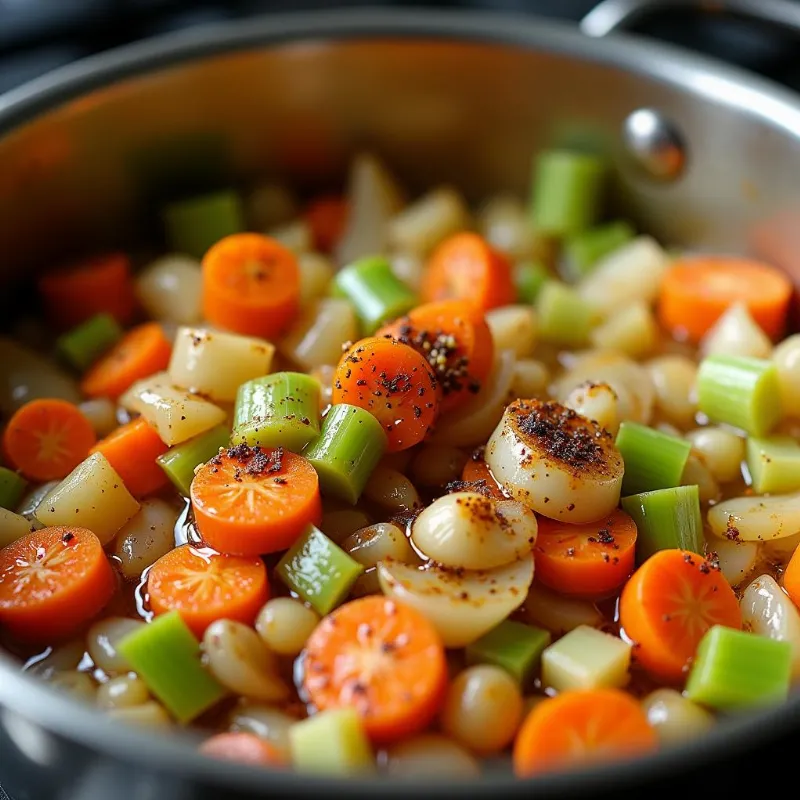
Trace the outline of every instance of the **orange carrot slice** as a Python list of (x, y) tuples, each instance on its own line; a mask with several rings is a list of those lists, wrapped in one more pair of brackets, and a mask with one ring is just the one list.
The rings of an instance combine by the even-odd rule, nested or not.
[(77, 407), (64, 400), (47, 398), (30, 401), (17, 410), (8, 423), (3, 434), (3, 449), (7, 461), (29, 479), (36, 481), (49, 481), (62, 479), (87, 457), (96, 441), (96, 436), (90, 423)]
[(275, 767), (286, 765), (286, 758), (275, 746), (253, 734), (242, 732), (225, 732), (212, 736), (201, 743), (198, 749), (204, 755), (219, 759), (254, 765)]
[(213, 324), (239, 333), (271, 339), (281, 334), (294, 319), (299, 307), (300, 288), (297, 261), (293, 253), (276, 240), (253, 233), (240, 233), (223, 238), (209, 249), (203, 259), (203, 309), (205, 318)]
[(382, 596), (371, 596), (349, 602), (325, 617), (307, 641), (304, 668), (304, 686), (312, 704), (320, 711), (353, 706), (362, 717), (366, 732), (374, 741), (385, 742), (404, 737), (425, 728), (441, 707), (447, 678), (447, 671), (443, 645), (438, 634), (429, 621), (415, 610)]
[(331, 253), (336, 246), (346, 226), (349, 212), (349, 204), (346, 198), (336, 195), (325, 195), (311, 201), (305, 211), (304, 218), (311, 229), (315, 248), (323, 253)]
[(473, 456), (466, 463), (462, 471), (461, 481), (468, 485), (462, 490), (467, 491), (476, 491), (488, 497), (498, 500), (508, 499), (494, 477), (490, 469), (482, 457), (477, 459)]
[(191, 486), (191, 498), (198, 530), (206, 543), (218, 551), (249, 556), (271, 553), (288, 549), (310, 524), (319, 524), (321, 516), (321, 501), (317, 474), (312, 465), (303, 457), (279, 448), (273, 449), (250, 448), (243, 443), (217, 455), (197, 471)]
[(217, 553), (187, 544), (177, 547), (156, 561), (148, 573), (147, 588), (150, 605), (156, 616), (175, 610), (198, 638), (202, 638), (207, 627), (216, 620), (227, 619), (251, 625), (270, 594), (266, 569), (262, 559), (255, 557), (246, 558)]
[(635, 644), (634, 654), (637, 661), (653, 675), (665, 681), (678, 682), (685, 678), (685, 673), (703, 635), (715, 624), (738, 629), (742, 628), (742, 616), (736, 595), (717, 567), (696, 554), (676, 549), (655, 552), (633, 575), (623, 589), (619, 606), (620, 623), (625, 633)]
[(536, 706), (525, 719), (515, 741), (513, 753), (514, 770), (517, 777), (523, 778), (550, 771), (642, 755), (657, 749), (657, 734), (649, 724), (641, 705), (627, 693), (614, 689), (598, 689), (566, 692), (554, 698), (548, 699)]
[(32, 532), (0, 550), (0, 622), (15, 636), (23, 640), (45, 643), (71, 636), (99, 613), (112, 597), (116, 587), (116, 578), (99, 540), (90, 530), (77, 527), (49, 527)]
[(796, 605), (800, 605), (800, 547), (794, 551), (794, 552), (786, 567), (783, 577), (783, 585), (789, 596)]

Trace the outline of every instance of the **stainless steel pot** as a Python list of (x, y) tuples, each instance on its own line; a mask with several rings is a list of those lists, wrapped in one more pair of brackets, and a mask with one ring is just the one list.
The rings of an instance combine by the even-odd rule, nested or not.
[[(175, 35), (88, 59), (0, 98), (0, 270), (6, 285), (40, 265), (82, 249), (126, 242), (147, 234), (153, 206), (167, 193), (267, 175), (317, 185), (340, 176), (353, 149), (369, 146), (382, 155), (413, 188), (450, 180), (475, 197), (496, 190), (525, 191), (533, 152), (546, 145), (577, 142), (607, 151), (618, 167), (616, 198), (628, 214), (663, 240), (701, 249), (750, 250), (800, 276), (798, 164), (800, 160), (800, 103), (794, 96), (739, 72), (665, 46), (618, 37), (597, 41), (560, 25), (490, 15), (409, 11), (342, 12), (272, 17)], [(0, 654), (0, 776), (18, 800), (122, 800), (279, 797), (337, 791), (352, 797), (409, 795), (431, 786), (363, 782), (347, 784), (287, 774), (272, 774), (200, 758), (180, 737), (133, 730), (113, 723), (21, 674), (17, 664)], [(548, 793), (549, 798), (590, 797), (689, 779), (721, 765), (731, 774), (753, 754), (755, 744), (800, 731), (800, 696), (784, 707), (724, 725), (699, 743), (646, 760), (521, 784), (502, 774), (462, 785), (451, 781), (437, 792), (442, 796)]]

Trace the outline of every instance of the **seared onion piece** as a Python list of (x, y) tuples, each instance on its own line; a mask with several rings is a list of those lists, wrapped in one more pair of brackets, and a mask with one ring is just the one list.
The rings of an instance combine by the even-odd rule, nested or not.
[(624, 466), (610, 434), (592, 421), (557, 403), (537, 400), (517, 400), (509, 405), (486, 447), (485, 458), (495, 477), (511, 496), (546, 517), (577, 523), (594, 521), (611, 512), (618, 505)]

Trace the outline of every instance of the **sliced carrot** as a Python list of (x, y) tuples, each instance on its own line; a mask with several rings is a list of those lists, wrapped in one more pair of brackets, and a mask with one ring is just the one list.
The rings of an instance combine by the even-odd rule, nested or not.
[(311, 702), (319, 711), (353, 706), (362, 717), (366, 732), (375, 741), (386, 742), (407, 736), (425, 728), (441, 707), (447, 680), (447, 669), (443, 645), (437, 632), (428, 620), (414, 609), (382, 596), (371, 596), (345, 603), (322, 620), (306, 643), (304, 667), (304, 686)]
[(627, 693), (616, 689), (597, 689), (566, 692), (539, 704), (529, 713), (518, 732), (513, 751), (514, 770), (517, 777), (523, 778), (546, 772), (642, 755), (654, 751), (658, 746), (657, 733), (649, 724), (640, 703)]
[(391, 337), (414, 348), (424, 356), (436, 374), (442, 394), (441, 411), (453, 409), (475, 394), (491, 371), (494, 351), (491, 332), (480, 309), (465, 300), (446, 300), (418, 306), (407, 315), (380, 329), (375, 336)]
[(198, 470), (191, 484), (191, 498), (197, 527), (205, 543), (221, 552), (250, 556), (272, 553), (289, 548), (309, 524), (319, 524), (321, 517), (321, 503), (317, 472), (304, 457), (279, 448), (273, 449), (250, 448), (243, 444), (222, 452)]
[(253, 734), (244, 732), (225, 732), (214, 735), (202, 742), (198, 749), (204, 755), (224, 760), (263, 766), (286, 766), (286, 757), (273, 745), (267, 741)]
[(75, 633), (102, 610), (111, 598), (116, 588), (116, 577), (97, 536), (87, 529), (76, 527), (49, 527), (32, 532), (0, 550), (0, 622), (15, 636), (21, 639), (43, 643), (67, 637)]
[(701, 255), (679, 260), (670, 267), (662, 280), (659, 301), (659, 315), (662, 325), (674, 335), (685, 337), (696, 344), (732, 303), (740, 302), (746, 305), (752, 317), (771, 338), (778, 339), (783, 334), (793, 289), (790, 281), (783, 273), (763, 263), (742, 258)]
[(538, 534), (534, 552), (536, 576), (541, 583), (559, 593), (572, 596), (594, 598), (609, 594), (620, 587), (634, 570), (637, 529), (634, 520), (622, 510), (617, 509), (599, 521), (586, 524), (571, 524), (542, 517), (538, 518)]
[(800, 605), (800, 547), (794, 551), (794, 552), (786, 567), (783, 577), (783, 585), (790, 598), (796, 605)]
[(299, 305), (300, 285), (297, 261), (293, 253), (276, 240), (254, 233), (240, 233), (223, 238), (209, 249), (203, 259), (203, 309), (205, 318), (213, 324), (240, 333), (269, 339), (280, 335), (295, 318)]
[(59, 328), (69, 328), (87, 320), (99, 313), (108, 313), (115, 317), (120, 324), (126, 325), (132, 320), (136, 306), (135, 291), (128, 257), (121, 253), (107, 253), (83, 262), (72, 264), (58, 270), (46, 273), (39, 279), (38, 286), (48, 318)]
[(46, 398), (31, 401), (19, 408), (10, 419), (3, 433), (3, 449), (7, 461), (27, 478), (36, 481), (49, 481), (62, 479), (87, 457), (96, 441), (96, 436), (90, 423), (75, 405), (63, 400)]
[(386, 431), (389, 443), (387, 452), (395, 452), (412, 447), (424, 439), (437, 418), (440, 402), (440, 393), (437, 380), (427, 360), (413, 348), (389, 338), (371, 337), (360, 340), (347, 350), (336, 369), (332, 394), (332, 403), (345, 403), (366, 409), (376, 417)]
[(463, 491), (476, 491), (494, 499), (501, 500), (508, 499), (483, 458), (476, 459), (473, 455), (464, 466), (461, 477), (462, 483), (467, 484)]
[(151, 609), (157, 615), (176, 610), (195, 635), (201, 639), (208, 625), (221, 618), (252, 624), (261, 608), (271, 595), (264, 561), (257, 557), (241, 557), (222, 554), (187, 544), (175, 548), (157, 560), (148, 573), (147, 590)]
[(329, 253), (335, 248), (346, 226), (349, 212), (349, 205), (346, 198), (336, 195), (325, 195), (317, 198), (310, 203), (305, 212), (304, 217), (311, 229), (315, 248), (322, 252)]
[(453, 298), (466, 300), (485, 310), (513, 303), (516, 296), (510, 262), (503, 254), (493, 248), (478, 234), (463, 231), (448, 238), (435, 249), (428, 262), (423, 276), (422, 295), (426, 301), (436, 301)]
[(122, 339), (86, 373), (81, 384), (81, 388), (85, 395), (92, 398), (105, 397), (116, 399), (121, 395), (135, 382), (167, 368), (171, 354), (171, 344), (166, 338), (160, 325), (152, 321), (129, 330)]
[(696, 554), (676, 549), (656, 552), (635, 572), (623, 589), (619, 606), (620, 623), (627, 637), (635, 643), (634, 657), (646, 670), (665, 681), (678, 682), (682, 680), (704, 634), (715, 624), (738, 629), (742, 628), (742, 616), (736, 595), (717, 567)]
[(140, 417), (118, 428), (99, 442), (92, 450), (103, 454), (122, 479), (129, 492), (136, 497), (140, 498), (157, 491), (168, 483), (168, 476), (155, 460), (169, 449), (163, 442), (153, 427)]

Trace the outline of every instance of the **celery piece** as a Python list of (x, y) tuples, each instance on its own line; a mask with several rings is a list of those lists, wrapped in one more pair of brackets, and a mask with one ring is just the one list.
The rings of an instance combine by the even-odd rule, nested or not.
[(567, 239), (564, 246), (565, 269), (570, 280), (579, 280), (587, 275), (602, 258), (632, 240), (635, 236), (635, 232), (632, 226), (626, 221), (614, 221), (582, 231)]
[(160, 456), (156, 460), (178, 490), (185, 496), (189, 496), (191, 484), (197, 467), (205, 463), (218, 453), (220, 448), (228, 446), (230, 439), (230, 434), (227, 428), (218, 426), (187, 441), (173, 447)]
[(532, 216), (537, 233), (562, 237), (577, 233), (591, 226), (599, 215), (607, 170), (604, 160), (593, 155), (563, 150), (552, 150), (541, 153), (535, 161), (532, 191)]
[(244, 230), (244, 214), (241, 199), (234, 191), (230, 190), (193, 197), (170, 204), (161, 212), (169, 248), (174, 252), (188, 254), (200, 260), (213, 244), (227, 236)]
[(226, 696), (227, 691), (202, 665), (200, 644), (183, 621), (176, 610), (154, 618), (148, 625), (137, 629), (123, 638), (117, 646), (118, 650), (151, 691), (180, 723), (188, 723)]
[(320, 437), (306, 448), (303, 455), (314, 467), (318, 474), (323, 494), (337, 497), (351, 504), (356, 504), (371, 474), (383, 455), (387, 444), (386, 434), (377, 419), (366, 410), (347, 404), (333, 405), (324, 418)]
[(300, 772), (344, 776), (374, 771), (375, 765), (373, 753), (357, 711), (353, 708), (341, 708), (320, 712), (292, 725), (289, 730), (289, 741), (293, 767)]
[(505, 670), (523, 686), (528, 684), (539, 664), (542, 652), (551, 642), (551, 632), (534, 626), (511, 620), (505, 620), (471, 644), (466, 649), (466, 660), (469, 665), (483, 663), (495, 665)]
[(0, 466), (0, 508), (14, 510), (19, 503), (27, 486), (27, 481), (18, 473), (4, 467)]
[(29, 520), (24, 517), (4, 507), (0, 506), (0, 549), (9, 545), (21, 538), (31, 533), (37, 527)]
[(622, 494), (627, 495), (674, 487), (680, 485), (683, 472), (691, 450), (691, 443), (684, 439), (664, 433), (637, 423), (626, 421), (621, 424), (616, 439), (616, 446), (622, 456), (625, 466), (622, 488)]
[(549, 280), (540, 288), (536, 301), (536, 307), (539, 323), (539, 335), (542, 340), (566, 346), (579, 347), (587, 343), (591, 329), (594, 323), (594, 313), (590, 305), (573, 289), (558, 281)]
[(771, 493), (785, 493), (800, 489), (800, 444), (791, 436), (778, 435), (766, 438), (751, 436), (747, 438), (747, 453), (746, 458), (753, 488), (758, 494)]
[(642, 563), (657, 551), (665, 549), (680, 549), (703, 554), (703, 525), (698, 485), (689, 485), (669, 488), (635, 494), (621, 499), (622, 509), (633, 518), (637, 528), (636, 554), (638, 563)]
[(690, 700), (720, 711), (733, 711), (776, 704), (786, 700), (790, 686), (792, 663), (792, 647), (790, 642), (772, 639), (716, 624), (706, 633), (699, 644), (687, 682), (685, 693)]
[(602, 688), (621, 688), (628, 683), (631, 651), (631, 645), (617, 637), (582, 624), (542, 651), (542, 685), (560, 691)]
[(277, 574), (286, 585), (323, 616), (333, 610), (348, 594), (353, 584), (364, 571), (364, 567), (353, 559), (312, 524), (306, 531), (282, 557), (276, 568)]
[(102, 313), (94, 316), (60, 336), (56, 343), (56, 353), (63, 361), (81, 372), (89, 368), (96, 360), (110, 349), (123, 336), (123, 331), (116, 319), (108, 313)]
[(540, 291), (546, 282), (552, 278), (550, 270), (540, 263), (534, 262), (522, 262), (515, 267), (513, 276), (516, 289), (518, 302), (523, 303), (534, 304)]
[(383, 323), (401, 316), (418, 304), (418, 298), (414, 291), (395, 275), (387, 258), (376, 256), (361, 259), (346, 267), (337, 274), (334, 280), (335, 293), (346, 297), (352, 304), (360, 323), (363, 335), (371, 335)]
[(781, 418), (782, 412), (779, 396), (779, 385), (776, 365), (772, 361), (746, 357), (718, 355), (706, 357), (700, 364), (697, 377), (698, 409), (712, 421), (728, 424), (755, 436), (765, 436)]
[(309, 375), (295, 372), (279, 372), (246, 382), (239, 387), (235, 404), (232, 440), (234, 444), (245, 443), (250, 446), (275, 447), (281, 446), (290, 451), (298, 453), (320, 434), (319, 412), (321, 387), (318, 380)]

